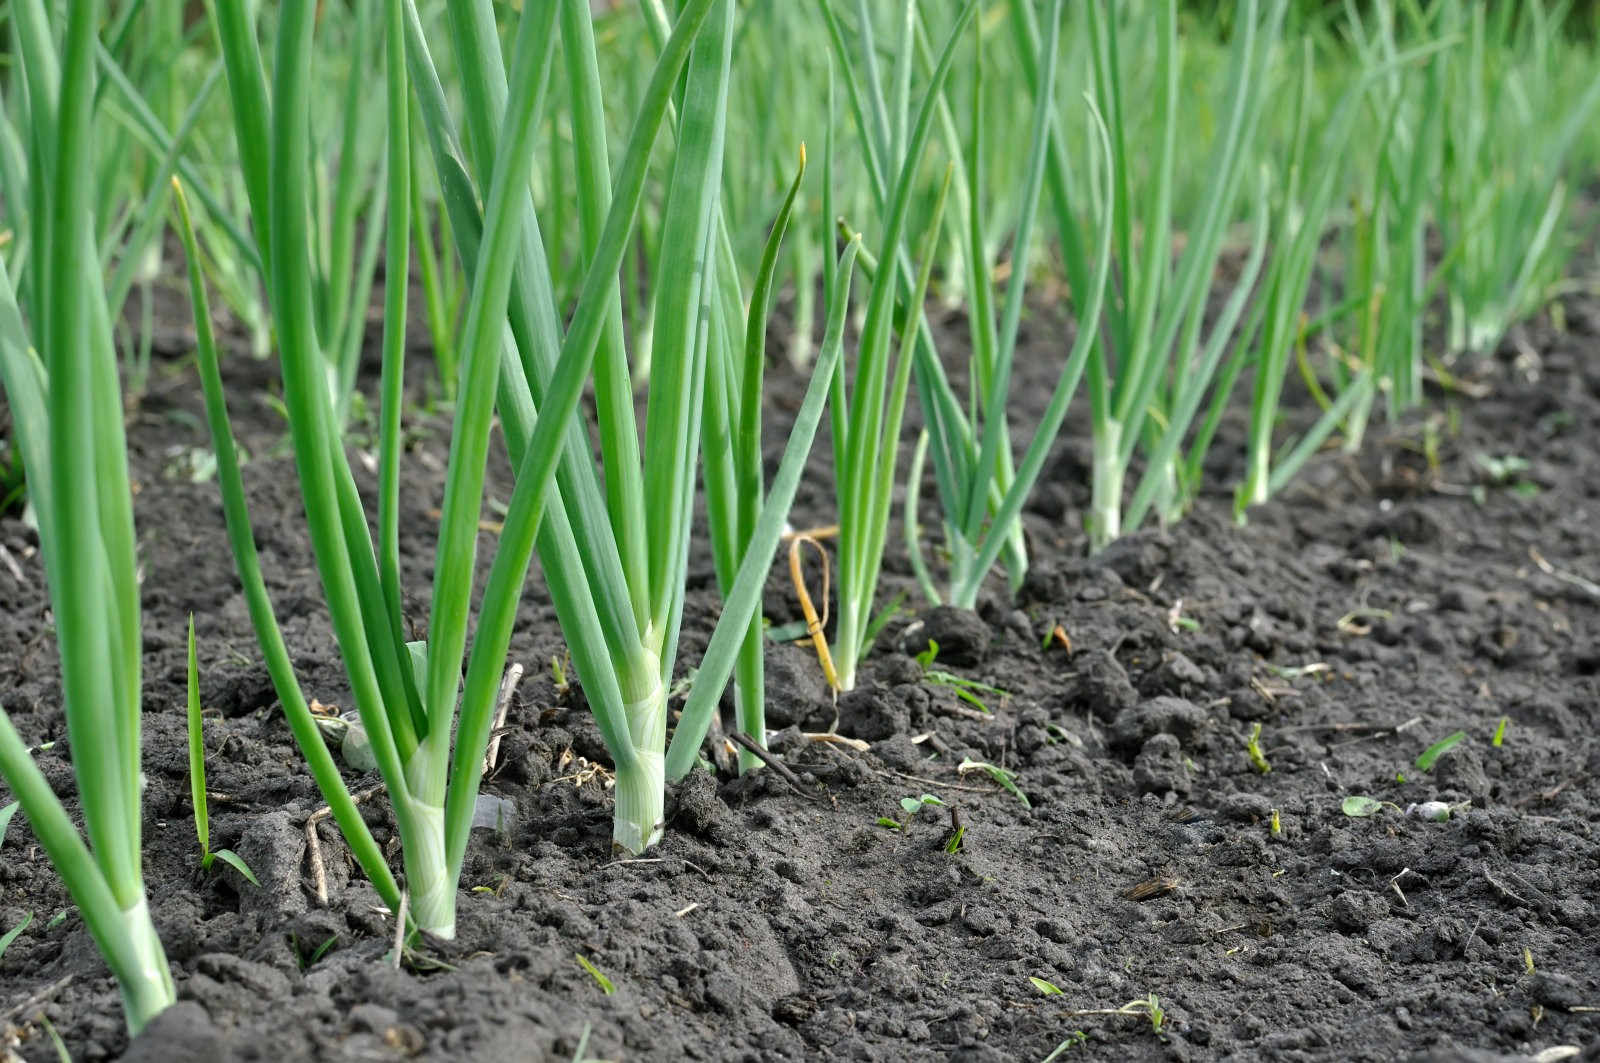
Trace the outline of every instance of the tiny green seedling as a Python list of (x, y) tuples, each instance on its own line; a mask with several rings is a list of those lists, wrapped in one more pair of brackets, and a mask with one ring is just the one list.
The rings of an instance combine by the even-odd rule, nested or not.
[(945, 802), (936, 796), (925, 793), (918, 797), (902, 797), (899, 802), (904, 814), (904, 819), (896, 819), (889, 817), (878, 817), (877, 824), (893, 830), (904, 830), (919, 811), (926, 807), (945, 807)]
[(550, 661), (552, 677), (557, 696), (565, 696), (570, 690), (570, 682), (568, 678), (566, 663), (562, 657), (552, 655)]
[(305, 961), (305, 968), (313, 966), (328, 954), (339, 940), (336, 934), (329, 937), (316, 947)]
[(957, 825), (953, 831), (950, 837), (946, 842), (944, 846), (944, 850), (947, 854), (954, 855), (960, 851), (963, 843), (966, 829), (965, 825)]
[(1043, 978), (1035, 976), (1030, 976), (1029, 981), (1038, 992), (1046, 996), (1063, 995), (1063, 990), (1054, 984)]
[(1530, 463), (1526, 459), (1513, 455), (1497, 457), (1484, 453), (1477, 453), (1473, 458), (1480, 471), (1482, 481), (1473, 487), (1472, 494), (1475, 502), (1481, 505), (1487, 501), (1487, 488), (1508, 488), (1520, 497), (1528, 498), (1538, 494), (1540, 489), (1537, 484), (1523, 475), (1531, 468)]
[(0, 936), (0, 957), (2, 957), (11, 944), (27, 927), (32, 922), (33, 916), (31, 912), (26, 912), (20, 922), (14, 927)]
[(1017, 786), (1015, 773), (991, 763), (965, 759), (958, 767), (958, 773), (962, 775), (981, 770), (987, 773), (993, 781), (1015, 797), (1026, 809), (1031, 809), (1032, 805), (1026, 794)]
[(1331, 666), (1324, 662), (1312, 662), (1302, 666), (1282, 666), (1270, 664), (1266, 665), (1267, 669), (1280, 678), (1291, 681), (1314, 675), (1330, 676), (1332, 672)]
[(1081, 1029), (1072, 1032), (1061, 1042), (1056, 1047), (1041, 1063), (1053, 1063), (1070, 1049), (1083, 1046), (1088, 1042), (1087, 1034)]
[(1431, 416), (1425, 422), (1423, 428), (1423, 453), (1431, 476), (1435, 481), (1439, 478), (1442, 465), (1440, 454), (1441, 428), (1437, 416)]
[(1415, 764), (1418, 770), (1425, 772), (1431, 771), (1438, 759), (1447, 751), (1466, 739), (1468, 735), (1463, 731), (1457, 731), (1436, 742), (1417, 757)]
[(0, 808), (0, 844), (3, 844), (5, 834), (11, 820), (19, 808), (19, 802), (13, 801), (8, 804)]
[(1009, 696), (1009, 692), (992, 685), (958, 676), (945, 670), (933, 667), (939, 651), (939, 644), (930, 638), (927, 649), (916, 655), (915, 659), (922, 670), (923, 680), (931, 685), (949, 688), (960, 698), (986, 714), (992, 711), (979, 694), (995, 696), (1003, 699)]
[(1508, 455), (1497, 457), (1481, 452), (1474, 455), (1474, 462), (1482, 472), (1484, 479), (1492, 486), (1506, 486), (1514, 482), (1531, 467), (1527, 460), (1515, 455)]
[(804, 619), (795, 622), (779, 625), (770, 624), (770, 621), (764, 621), (766, 625), (764, 629), (766, 637), (774, 643), (784, 643), (805, 640), (806, 646), (811, 644), (808, 635), (808, 624)]
[(243, 859), (229, 849), (212, 851), (209, 846), (209, 820), (205, 776), (203, 729), (198, 680), (198, 672), (193, 615), (189, 616), (187, 652), (187, 707), (191, 793), (197, 837), (201, 848), (200, 868), (204, 871), (210, 871), (215, 860), (219, 858), (239, 872), (251, 884), (259, 887), (260, 883)]
[(1271, 835), (1275, 837), (1281, 836), (1282, 832), (1281, 821), (1278, 808), (1271, 809), (1270, 826)]
[(591, 1025), (585, 1022), (572, 1058), (571, 1063), (606, 1063), (608, 1062), (596, 1057), (591, 1057), (588, 1053), (588, 1047), (592, 1032)]
[(614, 994), (616, 985), (588, 959), (583, 954), (574, 954), (574, 959), (593, 979), (604, 994), (608, 996)]
[(904, 611), (904, 604), (907, 598), (907, 592), (901, 591), (890, 600), (879, 613), (875, 615), (865, 627), (863, 637), (863, 646), (861, 657), (866, 657), (870, 652), (877, 638), (888, 624), (897, 616)]
[(1147, 998), (1131, 1001), (1122, 1008), (1124, 1012), (1130, 1014), (1144, 1013), (1148, 1016), (1154, 1033), (1160, 1034), (1163, 1026), (1165, 1014), (1155, 993), (1151, 993)]
[(71, 1055), (59, 1033), (49, 1019), (40, 1013), (39, 1018), (55, 1052), (58, 1063), (72, 1063)]
[[(1148, 1017), (1154, 1033), (1161, 1034), (1165, 1019), (1165, 1013), (1156, 994), (1152, 993), (1146, 997), (1133, 1000), (1115, 1008), (1076, 1010), (1066, 1013), (1073, 1016), (1103, 1015), (1108, 1016), (1129, 1015), (1133, 1016), (1142, 1015)], [(1058, 1046), (1057, 1053), (1062, 1050)]]
[(1246, 751), (1254, 770), (1261, 774), (1271, 773), (1271, 767), (1260, 745), (1260, 738), (1262, 731), (1261, 723), (1255, 722), (1246, 743)]
[(300, 971), (304, 973), (329, 954), (337, 944), (339, 939), (338, 933), (331, 935), (308, 952), (303, 946), (309, 942), (304, 943), (292, 932), (287, 936), (290, 946)]
[(1391, 802), (1387, 802), (1365, 795), (1351, 795), (1344, 798), (1341, 804), (1341, 809), (1344, 815), (1351, 818), (1369, 818), (1385, 808), (1390, 808), (1396, 811), (1401, 811), (1398, 805)]
[(1496, 748), (1502, 747), (1510, 723), (1509, 716), (1503, 716), (1500, 719), (1492, 738), (1492, 746)]

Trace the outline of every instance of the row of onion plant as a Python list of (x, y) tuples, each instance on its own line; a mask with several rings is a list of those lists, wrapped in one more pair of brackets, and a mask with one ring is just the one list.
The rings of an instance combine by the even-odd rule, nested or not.
[[(632, 853), (652, 845), (662, 832), (668, 690), (675, 672), (701, 435), (732, 424), (731, 394), (760, 380), (732, 357), (731, 337), (713, 308), (731, 302), (719, 285), (715, 234), (735, 7), (731, 0), (691, 0), (666, 36), (622, 158), (607, 158), (605, 137), (585, 138), (579, 217), (588, 262), (576, 308), (564, 329), (529, 190), (533, 139), (557, 39), (578, 99), (600, 92), (585, 0), (564, 0), (526, 10), (505, 55), (487, 2), (452, 5), (448, 24), (466, 135), (451, 111), (414, 6), (393, 0), (384, 18), (389, 102), (387, 276), (408, 274), (410, 103), (415, 96), (456, 248), (470, 286), (462, 324), (450, 453), (425, 644), (406, 640), (398, 565), (399, 441), (406, 303), (404, 284), (386, 286), (377, 540), (373, 540), (343, 448), (315, 323), (314, 272), (308, 262), (306, 133), (312, 29), (310, 4), (283, 4), (269, 94), (253, 27), (238, 7), (217, 7), (240, 140), (270, 144), (252, 198), (282, 359), (286, 406), (313, 548), (356, 705), (392, 803), (402, 842), (405, 897), (418, 928), (449, 936), (495, 696), (534, 548), (593, 713), (610, 750), (616, 774), (615, 844)], [(687, 722), (718, 700), (747, 644), (761, 590), (839, 355), (853, 247), (834, 277), (829, 335), (783, 460), (762, 504), (740, 509), (736, 538), (721, 543), (728, 594), (684, 714)], [(231, 535), (260, 640), (297, 737), (359, 862), (393, 904), (390, 874), (316, 742), (260, 580), (236, 461), (224, 459), (230, 434), (213, 354), (202, 359)], [(646, 424), (639, 438), (620, 320), (619, 270), (645, 187), (648, 162), (671, 112), (676, 124), (653, 297), (656, 313)], [(467, 630), (492, 419), (498, 413), (516, 477), (469, 648)], [(593, 369), (600, 465), (575, 410)], [(197, 271), (194, 287), (200, 332), (205, 334), (204, 292)], [(765, 329), (763, 297), (741, 332)]]
[(21, 0), (10, 9), (22, 46), (16, 51), (27, 92), (28, 173), (25, 192), (10, 184), (5, 191), (14, 216), (25, 209), (30, 222), (26, 285), (18, 283), (0, 256), (0, 374), (21, 450), (45, 564), (61, 666), (63, 708), (84, 828), (81, 834), (6, 714), (0, 710), (0, 771), (70, 893), (120, 988), (128, 1030), (136, 1032), (174, 1000), (174, 985), (152, 921), (143, 880), (140, 750), (143, 639), (136, 546), (113, 318), (96, 231), (94, 136), (97, 92), (96, 51), (102, 4), (90, 0), (69, 7), (58, 46), (44, 3)]

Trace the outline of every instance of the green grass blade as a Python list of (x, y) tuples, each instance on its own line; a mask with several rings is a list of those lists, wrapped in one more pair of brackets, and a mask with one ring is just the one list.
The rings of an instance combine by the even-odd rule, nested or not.
[[(356, 0), (351, 4), (354, 16), (353, 36), (345, 45), (350, 62), (345, 82), (341, 110), (338, 167), (332, 200), (327, 261), (319, 293), (322, 297), (321, 329), (319, 335), (324, 349), (337, 353), (343, 349), (347, 324), (363, 332), (367, 299), (351, 300), (352, 271), (355, 267), (355, 224), (364, 168), (358, 134), (363, 125), (359, 117), (369, 88), (367, 67), (373, 28), (375, 0)], [(343, 424), (341, 400), (339, 424)]]
[(202, 713), (199, 692), (198, 668), (193, 617), (192, 612), (188, 619), (187, 638), (186, 698), (190, 785), (195, 826), (203, 860), (209, 855), (209, 822), (206, 787)]
[[(252, 5), (221, 0), (209, 0), (209, 6), (227, 74), (239, 167), (247, 193), (255, 235), (254, 243), (247, 238), (238, 240), (240, 252), (260, 271), (265, 282), (272, 283), (269, 262), (272, 246), (270, 193), (271, 154), (270, 122), (271, 110), (261, 54), (251, 17)], [(207, 198), (204, 184), (196, 180), (197, 175), (180, 170), (180, 177), (199, 195), (209, 214), (226, 225), (229, 213)], [(127, 95), (132, 99), (138, 95), (130, 83)]]
[[(1131, 528), (1139, 528), (1162, 486), (1162, 476), (1174, 460), (1221, 361), (1222, 355), (1254, 289), (1264, 263), (1270, 229), (1269, 200), (1264, 191), (1259, 198), (1249, 256), (1199, 358), (1188, 367), (1176, 402), (1156, 446), (1149, 454), (1146, 470), (1139, 482), (1124, 514), (1126, 525)], [(1227, 405), (1232, 391), (1230, 377), (1213, 391), (1213, 408), (1219, 411)], [(1205, 444), (1199, 442), (1191, 453), (1196, 460), (1204, 456)]]
[(0, 936), (0, 957), (3, 957), (4, 953), (16, 939), (32, 922), (33, 916), (31, 912), (26, 912), (20, 922)]

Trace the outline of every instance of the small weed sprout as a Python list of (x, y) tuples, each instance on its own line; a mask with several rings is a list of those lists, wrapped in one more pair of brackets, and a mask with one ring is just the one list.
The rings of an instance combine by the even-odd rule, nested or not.
[(20, 922), (0, 936), (0, 957), (2, 957), (8, 948), (23, 931), (31, 924), (33, 917), (32, 912), (25, 912)]
[[(1078, 1010), (1065, 1013), (1073, 1017), (1094, 1015), (1113, 1016), (1144, 1016), (1149, 1019), (1153, 1033), (1160, 1035), (1165, 1022), (1165, 1012), (1156, 993), (1151, 992), (1148, 996), (1130, 1001), (1116, 1008)], [(1058, 1046), (1057, 1053), (1062, 1050)]]
[(904, 814), (904, 819), (896, 819), (886, 816), (877, 818), (877, 825), (899, 831), (904, 831), (917, 813), (925, 807), (946, 807), (944, 801), (934, 795), (925, 793), (918, 797), (902, 797), (899, 802)]
[(959, 825), (953, 831), (950, 837), (946, 842), (944, 846), (944, 850), (947, 854), (954, 855), (960, 852), (964, 839), (966, 828), (964, 825)]
[(931, 685), (949, 688), (960, 698), (987, 715), (992, 711), (984, 700), (977, 695), (982, 694), (1004, 698), (1009, 697), (1009, 692), (992, 685), (958, 676), (945, 670), (933, 667), (939, 651), (939, 644), (930, 638), (927, 649), (917, 654), (915, 658), (922, 671), (923, 680)]
[(1431, 771), (1438, 759), (1447, 751), (1466, 739), (1468, 735), (1463, 731), (1457, 731), (1436, 742), (1417, 757), (1415, 765), (1419, 771), (1426, 772)]
[(1134, 1006), (1136, 1011), (1140, 1009), (1136, 1005), (1142, 1005), (1143, 1010), (1149, 1015), (1153, 1033), (1160, 1034), (1164, 1022), (1165, 1014), (1155, 993), (1151, 993), (1146, 1000), (1130, 1002), (1130, 1006)]
[(203, 728), (198, 682), (198, 670), (193, 617), (189, 617), (187, 643), (187, 712), (191, 794), (196, 830), (201, 852), (200, 866), (203, 871), (210, 871), (215, 860), (219, 858), (236, 870), (253, 885), (259, 887), (259, 881), (241, 857), (227, 849), (212, 851), (209, 846), (209, 819), (205, 777)]
[(965, 759), (958, 767), (958, 773), (964, 775), (974, 771), (985, 771), (995, 783), (999, 785), (1013, 796), (1027, 809), (1033, 808), (1029, 799), (1016, 783), (1017, 774), (991, 763)]
[(570, 660), (570, 656), (564, 661), (562, 657), (552, 655), (550, 661), (552, 677), (556, 694), (560, 697), (566, 696), (570, 690), (570, 683), (567, 672), (567, 664)]
[(587, 958), (581, 954), (574, 954), (574, 959), (583, 970), (591, 976), (601, 990), (603, 994), (609, 996), (615, 993), (615, 984)]
[(1527, 459), (1512, 455), (1497, 457), (1482, 453), (1474, 454), (1474, 461), (1480, 474), (1480, 482), (1472, 486), (1472, 496), (1475, 502), (1482, 507), (1487, 501), (1488, 490), (1492, 488), (1507, 488), (1523, 499), (1539, 494), (1539, 485), (1524, 475), (1532, 467)]
[(1263, 775), (1269, 773), (1272, 769), (1260, 745), (1262, 726), (1260, 722), (1252, 724), (1252, 730), (1246, 742), (1246, 750), (1253, 768), (1257, 772)]
[(288, 938), (292, 953), (295, 957), (299, 970), (303, 973), (307, 971), (332, 950), (338, 940), (338, 934), (332, 935), (308, 953), (304, 951), (303, 944), (296, 934), (290, 933)]
[(1056, 1047), (1041, 1063), (1052, 1063), (1070, 1049), (1076, 1047), (1080, 1047), (1086, 1044), (1088, 1039), (1086, 1033), (1081, 1030), (1075, 1030), (1062, 1041)]

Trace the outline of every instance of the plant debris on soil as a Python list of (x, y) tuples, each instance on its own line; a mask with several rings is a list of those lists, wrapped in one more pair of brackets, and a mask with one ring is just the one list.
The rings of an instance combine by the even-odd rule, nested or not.
[[(890, 547), (883, 603), (905, 590), (905, 607), (879, 638), (861, 687), (834, 704), (808, 647), (769, 644), (771, 748), (789, 773), (695, 774), (676, 792), (664, 843), (642, 859), (615, 859), (610, 849), (607, 757), (570, 668), (539, 575), (531, 577), (511, 657), (525, 667), (484, 792), (503, 800), (469, 849), (455, 942), (413, 941), (395, 964), (393, 922), (351, 865), (282, 721), (231, 566), (185, 326), (172, 323), (128, 435), (144, 576), (146, 878), (181, 1000), (129, 1045), (111, 977), (22, 816), (12, 820), (0, 851), (0, 934), (33, 917), (0, 958), (0, 1028), (10, 1051), (27, 1060), (56, 1059), (55, 1034), (76, 1060), (468, 1059), (925, 1060), (1226, 1059), (1321, 1060), (1599, 1058), (1600, 747), (1594, 727), (1600, 645), (1600, 298), (1570, 294), (1435, 396), (1428, 413), (1371, 434), (1361, 454), (1324, 450), (1282, 497), (1234, 525), (1228, 496), (1241, 464), (1241, 422), (1225, 423), (1208, 472), (1211, 493), (1181, 526), (1129, 535), (1096, 557), (1085, 557), (1088, 442), (1073, 418), (1026, 513), (1032, 565), (1015, 602), (996, 580), (978, 613), (922, 608), (902, 550)], [(276, 368), (238, 355), (225, 364), (266, 577), (306, 693), (331, 707), (349, 702), (309, 551), (284, 424), (272, 406)], [(32, 532), (15, 514), (0, 521), (0, 697), (58, 793), (73, 793), (43, 568)], [(408, 585), (429, 575), (449, 427), (417, 391), (404, 474), (411, 496), (401, 540)], [(262, 885), (221, 864), (200, 873), (188, 789), (184, 707), (184, 623), (192, 610), (199, 641), (213, 847), (233, 849)], [(1066, 348), (1067, 324), (1039, 309), (1024, 330), (1013, 424), (1029, 432)], [(696, 662), (716, 614), (715, 582), (703, 544), (693, 560), (681, 667)], [(792, 517), (797, 528), (833, 519), (825, 434)], [(775, 456), (804, 379), (776, 367), (769, 376), (769, 443)], [(767, 586), (766, 613), (778, 625), (801, 618), (781, 563)], [(917, 663), (935, 640), (938, 670), (983, 684), (976, 705)], [(381, 792), (361, 805), (381, 843), (393, 838)], [(325, 906), (308, 857), (308, 821), (321, 853)], [(499, 458), (490, 492), (506, 498), (509, 474)], [(1290, 421), (1317, 412), (1290, 392)], [(966, 332), (958, 319), (940, 330), (953, 347)], [(937, 557), (937, 512), (921, 520)]]

